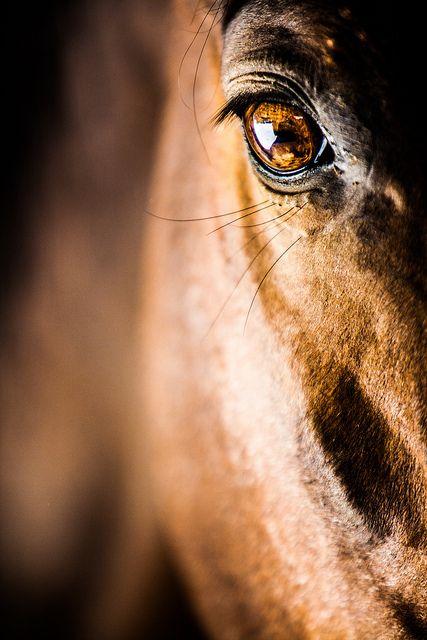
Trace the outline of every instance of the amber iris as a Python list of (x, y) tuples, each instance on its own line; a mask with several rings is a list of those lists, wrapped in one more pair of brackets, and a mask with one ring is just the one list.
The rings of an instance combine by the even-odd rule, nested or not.
[(293, 105), (288, 105), (284, 103), (263, 102), (249, 107), (244, 116), (243, 121), (247, 137), (252, 150), (265, 165), (283, 173), (296, 171), (306, 167), (315, 160), (319, 150), (321, 140), (316, 126), (308, 115)]

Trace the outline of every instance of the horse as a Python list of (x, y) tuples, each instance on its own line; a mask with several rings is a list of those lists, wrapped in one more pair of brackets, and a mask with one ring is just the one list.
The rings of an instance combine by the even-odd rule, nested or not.
[(424, 101), (416, 62), (422, 56), (423, 24), (414, 13), (384, 2), (311, 0), (175, 0), (159, 5), (146, 0), (55, 4), (7, 15), (6, 49), (16, 53), (19, 71), (6, 74), (11, 125), (5, 142), (11, 178), (4, 189), (10, 220), (4, 237), (6, 286), (1, 308), (2, 444), (2, 569), (8, 609), (5, 624), (9, 637), (129, 640), (136, 638), (382, 639), (425, 638), (427, 626), (427, 531), (425, 252), (426, 245)]
[(425, 638), (427, 633), (426, 289), (425, 163), (427, 140), (415, 61), (422, 41), (411, 11), (394, 10), (386, 3), (270, 0), (234, 0), (197, 5), (195, 18), (187, 1), (177, 3), (171, 40), (169, 93), (159, 131), (143, 255), (145, 303), (142, 310), (143, 378), (150, 471), (158, 516), (202, 622), (212, 638), (330, 638)]

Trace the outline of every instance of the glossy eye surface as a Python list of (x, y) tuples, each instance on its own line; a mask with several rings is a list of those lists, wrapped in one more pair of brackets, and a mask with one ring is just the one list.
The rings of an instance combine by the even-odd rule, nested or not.
[(262, 102), (250, 106), (243, 115), (243, 123), (248, 141), (256, 157), (262, 161), (268, 167), (283, 174), (297, 172), (306, 168), (313, 164), (320, 155), (326, 143), (324, 136), (310, 116), (296, 106), (273, 102)]

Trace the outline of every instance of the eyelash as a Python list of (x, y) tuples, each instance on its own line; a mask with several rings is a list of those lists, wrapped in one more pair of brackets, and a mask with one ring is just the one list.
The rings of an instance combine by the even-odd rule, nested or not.
[(261, 102), (264, 100), (274, 100), (278, 101), (278, 97), (277, 94), (267, 93), (255, 94), (241, 94), (228, 100), (214, 116), (213, 121), (214, 126), (218, 126), (224, 123), (230, 122), (236, 118), (242, 119), (246, 110), (255, 102)]

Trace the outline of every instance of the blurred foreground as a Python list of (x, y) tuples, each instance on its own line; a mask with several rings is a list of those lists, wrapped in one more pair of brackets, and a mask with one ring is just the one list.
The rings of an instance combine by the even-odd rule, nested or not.
[(170, 12), (169, 3), (146, 0), (101, 0), (93, 2), (36, 3), (25, 9), (10, 2), (2, 26), (2, 60), (6, 115), (3, 120), (3, 148), (7, 163), (3, 184), (2, 283), (1, 310), (1, 493), (2, 589), (5, 606), (4, 629), (7, 638), (164, 638), (198, 635), (180, 597), (180, 589), (155, 529), (144, 470), (143, 418), (139, 400), (137, 324), (141, 295), (139, 280), (144, 205), (164, 86), (162, 59)]

